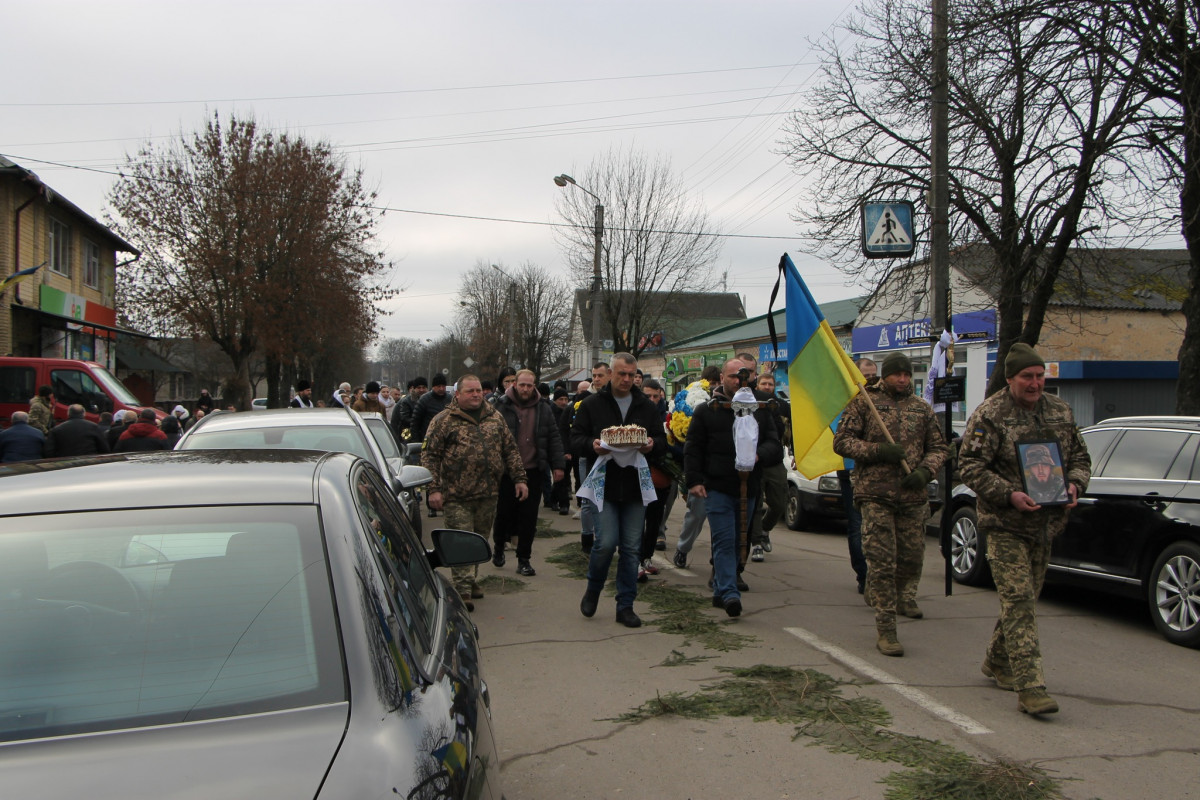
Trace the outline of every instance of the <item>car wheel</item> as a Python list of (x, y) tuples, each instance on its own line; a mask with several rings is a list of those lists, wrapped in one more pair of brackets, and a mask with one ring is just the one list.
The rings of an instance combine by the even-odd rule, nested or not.
[(1200, 647), (1200, 546), (1190, 542), (1180, 541), (1166, 547), (1156, 560), (1148, 584), (1148, 599), (1155, 625), (1166, 639), (1175, 644), (1190, 647)]
[(950, 542), (951, 546), (951, 563), (953, 578), (958, 583), (973, 586), (984, 586), (989, 584), (991, 580), (990, 570), (986, 557), (986, 538), (978, 527), (975, 509), (969, 506), (963, 506), (956, 511), (951, 520)]
[(787, 501), (785, 509), (785, 523), (789, 529), (798, 531), (801, 530), (803, 522), (801, 507), (801, 501), (799, 491), (795, 486), (789, 485)]

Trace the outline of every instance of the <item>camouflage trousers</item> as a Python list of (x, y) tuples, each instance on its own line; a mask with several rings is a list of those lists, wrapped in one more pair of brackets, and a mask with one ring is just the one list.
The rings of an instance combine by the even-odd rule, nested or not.
[(925, 523), (929, 513), (927, 504), (895, 504), (860, 498), (855, 502), (862, 515), (862, 545), (867, 564), (865, 600), (875, 611), (877, 630), (896, 630), (897, 604), (915, 602), (923, 567), (925, 540)]
[(1044, 537), (1032, 541), (1014, 536), (1002, 530), (987, 530), (987, 555), (1000, 603), (1000, 614), (987, 649), (987, 658), (992, 664), (1009, 670), (1013, 676), (1016, 691), (1045, 686), (1035, 610), (1036, 601), (1044, 583), (1050, 546)]
[[(444, 504), (445, 523), (444, 527), (454, 529), (478, 532), (486, 538), (491, 534), (497, 507), (497, 498), (493, 496), (463, 501), (449, 501)], [(453, 588), (462, 596), (469, 596), (473, 588), (477, 587), (476, 579), (478, 570), (477, 564), (467, 567), (455, 567), (451, 568)]]

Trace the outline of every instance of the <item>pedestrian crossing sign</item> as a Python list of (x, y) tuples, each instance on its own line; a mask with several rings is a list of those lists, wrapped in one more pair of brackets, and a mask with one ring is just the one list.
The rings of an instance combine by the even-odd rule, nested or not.
[(915, 249), (913, 229), (914, 207), (911, 201), (892, 201), (888, 202), (863, 203), (862, 208), (862, 247), (864, 255), (868, 258), (890, 258), (911, 256)]

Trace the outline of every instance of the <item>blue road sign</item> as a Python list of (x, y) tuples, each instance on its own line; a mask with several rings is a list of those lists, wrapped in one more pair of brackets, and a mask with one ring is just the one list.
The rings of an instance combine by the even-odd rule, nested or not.
[(910, 201), (893, 201), (891, 202), (865, 203), (862, 206), (862, 247), (864, 255), (868, 258), (890, 258), (911, 256), (915, 248), (915, 237), (913, 231), (914, 207)]

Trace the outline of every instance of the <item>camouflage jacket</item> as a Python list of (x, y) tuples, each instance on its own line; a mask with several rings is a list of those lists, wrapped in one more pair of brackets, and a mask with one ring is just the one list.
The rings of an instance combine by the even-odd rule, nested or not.
[(29, 417), (28, 424), (39, 430), (44, 434), (48, 433), (54, 424), (53, 410), (50, 402), (39, 396), (33, 397), (30, 401)]
[(491, 406), (484, 403), (479, 423), (459, 407), (456, 400), (452, 400), (447, 408), (433, 418), (426, 433), (421, 459), (421, 464), (430, 470), (433, 480), (428, 486), (428, 493), (441, 492), (445, 501), (465, 501), (498, 496), (500, 481), (506, 471), (515, 483), (526, 483), (527, 479), (516, 442), (502, 416)]
[(908, 466), (913, 469), (924, 468), (934, 477), (949, 455), (949, 449), (940, 431), (932, 408), (923, 400), (910, 393), (899, 396), (893, 395), (880, 383), (865, 388), (866, 395), (858, 395), (846, 406), (834, 438), (833, 449), (837, 454), (854, 460), (855, 466), (852, 476), (855, 497), (873, 498), (901, 504), (928, 503), (927, 488), (905, 489), (899, 485), (905, 473), (901, 465), (881, 461), (878, 456), (880, 444), (888, 442), (882, 428), (871, 413), (869, 403), (873, 401), (893, 440), (904, 447)]
[(1022, 471), (1018, 458), (1017, 444), (1026, 441), (1057, 441), (1062, 458), (1062, 474), (1067, 482), (1075, 485), (1079, 497), (1086, 489), (1091, 475), (1091, 460), (1068, 403), (1055, 396), (1044, 394), (1033, 409), (1024, 409), (1015, 402), (1006, 388), (994, 394), (977, 407), (968, 422), (959, 455), (959, 468), (962, 481), (976, 493), (978, 521), (983, 529), (1001, 529), (1026, 539), (1057, 535), (1065, 526), (1068, 511), (1062, 506), (1049, 506), (1037, 511), (1023, 512), (1012, 507), (1010, 497), (1013, 491), (1023, 491)]

